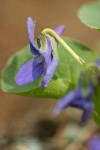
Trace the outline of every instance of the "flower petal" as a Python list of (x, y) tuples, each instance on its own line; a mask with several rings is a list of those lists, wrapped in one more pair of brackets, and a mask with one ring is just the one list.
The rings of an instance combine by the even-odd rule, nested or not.
[(94, 104), (92, 102), (92, 98), (88, 99), (90, 100), (83, 98), (79, 99), (81, 100), (76, 100), (72, 102), (70, 106), (78, 108), (83, 110), (83, 113), (82, 118), (80, 122), (80, 124), (84, 124), (91, 114), (94, 108)]
[[(58, 66), (58, 61), (54, 53), (53, 53), (53, 57), (51, 63), (48, 66), (43, 66), (46, 67), (44, 68), (45, 71), (44, 71), (44, 78), (43, 78), (42, 84), (41, 84), (41, 87), (46, 87), (49, 84), (50, 80), (51, 80), (56, 70), (57, 66)], [(45, 68), (47, 68), (45, 69)], [(46, 64), (47, 65), (47, 64)]]
[(51, 59), (52, 55), (51, 57), (52, 53), (51, 55), (52, 50), (51, 43), (48, 37), (46, 40), (47, 41), (47, 45), (46, 52), (45, 53), (41, 53), (41, 55), (44, 57), (46, 64), (47, 67), (51, 62), (52, 57)]
[(82, 94), (81, 89), (77, 89), (75, 90), (70, 92), (63, 97), (58, 101), (57, 105), (54, 110), (54, 114), (58, 114), (60, 111), (69, 106), (75, 101), (81, 98), (82, 96)]
[(31, 17), (28, 17), (27, 23), (28, 31), (29, 38), (30, 44), (30, 52), (35, 56), (39, 55), (40, 53), (39, 54), (39, 49), (35, 46), (34, 39), (34, 35), (35, 25), (35, 21), (33, 21)]
[(94, 104), (91, 102), (92, 103), (88, 102), (89, 103), (84, 102), (85, 104), (84, 110), (81, 121), (80, 120), (80, 124), (84, 124), (91, 114), (93, 112), (94, 108)]
[(94, 93), (94, 91), (95, 89), (93, 84), (90, 84), (88, 87), (88, 92), (86, 98), (91, 101), (92, 97)]
[(21, 86), (23, 86), (23, 85), (31, 82), (35, 80), (41, 76), (43, 72), (43, 62), (44, 64), (43, 59), (42, 57), (37, 57), (35, 58), (30, 60), (20, 67), (20, 68), (16, 76), (16, 83)]
[(91, 139), (88, 144), (88, 149), (91, 150), (99, 150), (100, 148), (100, 136), (96, 136), (92, 138)]
[(96, 64), (98, 68), (99, 67), (100, 69), (100, 58), (96, 60)]
[(59, 36), (64, 32), (65, 28), (65, 26), (63, 25), (56, 27), (54, 30)]

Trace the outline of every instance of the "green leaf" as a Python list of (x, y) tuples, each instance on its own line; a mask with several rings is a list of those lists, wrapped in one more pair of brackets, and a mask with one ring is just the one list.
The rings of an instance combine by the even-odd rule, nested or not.
[[(59, 98), (65, 94), (70, 90), (76, 87), (77, 85), (77, 81), (83, 68), (82, 67), (69, 53), (68, 51), (59, 44), (58, 49), (59, 61), (59, 65), (55, 74), (52, 80), (48, 86), (47, 88), (40, 88), (41, 82), (43, 77), (41, 77), (33, 82), (30, 83), (24, 86), (18, 86), (16, 83), (15, 78), (19, 68), (20, 68), (20, 66), (33, 57), (30, 53), (29, 48), (29, 46), (28, 46), (15, 54), (9, 59), (5, 68), (2, 75), (1, 86), (1, 87), (3, 91), (17, 94), (35, 97), (46, 98)], [(88, 48), (82, 44), (73, 40), (72, 39), (64, 38), (64, 41), (80, 56), (87, 62), (91, 62), (95, 60), (97, 57), (95, 53), (93, 52)]]
[(97, 124), (100, 126), (100, 86), (98, 87), (97, 87), (95, 92), (93, 100), (94, 100), (95, 108), (94, 112), (93, 113), (93, 117)]
[(40, 98), (53, 98), (57, 99), (61, 97), (67, 93), (69, 91), (75, 87), (75, 85), (68, 81), (64, 79), (58, 78), (60, 79), (54, 80), (51, 82), (50, 83), (46, 88), (43, 88), (39, 89), (41, 88), (32, 89), (32, 90), (28, 92), (23, 93), (19, 94), (25, 96), (30, 96)]
[(78, 17), (82, 22), (83, 23), (87, 26), (93, 29), (95, 29), (99, 30), (100, 28), (100, 1), (96, 1), (98, 2), (88, 3), (90, 4), (85, 4), (79, 9), (78, 13)]

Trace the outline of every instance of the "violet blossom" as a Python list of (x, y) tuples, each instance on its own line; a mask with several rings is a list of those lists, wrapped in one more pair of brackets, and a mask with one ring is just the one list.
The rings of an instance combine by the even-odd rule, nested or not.
[(94, 88), (90, 86), (88, 89), (87, 95), (85, 96), (84, 96), (82, 88), (78, 88), (70, 92), (63, 97), (59, 100), (56, 107), (55, 108), (54, 113), (56, 114), (60, 113), (60, 111), (70, 106), (71, 107), (73, 107), (78, 108), (83, 110), (83, 113), (82, 118), (80, 122), (80, 124), (82, 124), (87, 120), (94, 108), (94, 105), (92, 101), (93, 92)]
[[(16, 83), (21, 86), (22, 86), (31, 82), (35, 80), (41, 76), (43, 76), (43, 81), (42, 79), (41, 87), (46, 87), (48, 85), (52, 78), (56, 70), (58, 65), (58, 61), (56, 56), (52, 49), (51, 42), (49, 38), (45, 38), (46, 42), (46, 49), (44, 50), (41, 49), (41, 45), (39, 43), (39, 46), (36, 46), (34, 39), (35, 21), (33, 21), (29, 16), (27, 23), (29, 37), (30, 45), (30, 50), (31, 54), (35, 57), (32, 59), (31, 59), (24, 64), (20, 67), (16, 76)], [(64, 30), (66, 28), (62, 25), (54, 29), (55, 32), (60, 36)], [(38, 39), (37, 42), (38, 44)], [(57, 43), (58, 45), (58, 42)]]
[(91, 138), (89, 142), (88, 143), (88, 150), (100, 150), (100, 136), (94, 136), (96, 137)]
[[(93, 99), (93, 95), (97, 86), (99, 85), (100, 81), (100, 71), (99, 73), (100, 65), (100, 59), (97, 59), (95, 63), (94, 64), (94, 65), (96, 69), (96, 73), (95, 71), (94, 76), (91, 76), (94, 74), (90, 74), (90, 77), (88, 79), (88, 84), (86, 90), (86, 94), (84, 94), (84, 84), (86, 83), (84, 83), (86, 79), (86, 76), (83, 75), (83, 78), (82, 76), (80, 77), (78, 85), (80, 85), (75, 90), (71, 91), (61, 98), (58, 102), (54, 110), (54, 114), (58, 114), (64, 109), (68, 107), (73, 107), (78, 108), (83, 110), (83, 113), (82, 118), (80, 122), (80, 124), (86, 123), (85, 122), (89, 117), (94, 109), (95, 105), (94, 107)], [(96, 83), (94, 82), (95, 80), (96, 82)]]

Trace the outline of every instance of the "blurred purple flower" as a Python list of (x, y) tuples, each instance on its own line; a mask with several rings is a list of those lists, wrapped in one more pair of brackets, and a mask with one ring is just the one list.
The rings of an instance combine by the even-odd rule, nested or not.
[[(56, 115), (62, 111), (60, 110), (62, 110), (68, 107), (73, 107), (78, 108), (83, 110), (83, 113), (82, 118), (80, 122), (80, 124), (86, 123), (85, 122), (91, 114), (94, 109), (94, 104), (92, 100), (93, 96), (96, 86), (98, 86), (98, 83), (100, 83), (100, 71), (99, 73), (100, 65), (100, 59), (97, 59), (95, 63), (96, 67), (97, 67), (96, 71), (97, 71), (92, 79), (91, 76), (90, 76), (87, 86), (88, 87), (84, 87), (85, 85), (86, 76), (80, 76), (79, 83), (79, 87), (76, 89), (68, 93), (63, 97), (59, 100), (54, 110), (54, 114), (56, 114)], [(84, 91), (83, 93), (84, 88), (87, 88), (86, 89), (86, 95), (84, 95)], [(96, 84), (94, 83), (96, 82), (92, 81), (96, 79), (97, 80), (97, 84)]]
[(75, 107), (83, 110), (83, 115), (81, 120), (80, 123), (81, 124), (85, 123), (86, 119), (87, 120), (94, 108), (94, 103), (93, 105), (92, 98), (94, 89), (91, 85), (88, 89), (87, 94), (85, 97), (83, 94), (83, 90), (82, 88), (78, 88), (70, 92), (63, 97), (58, 101), (57, 105), (54, 110), (54, 113), (57, 114), (62, 110), (65, 108), (70, 107), (68, 106), (72, 107)]
[(100, 150), (100, 136), (96, 136), (92, 138), (91, 138), (89, 142), (88, 143), (88, 149), (91, 150)]
[[(41, 49), (41, 44), (40, 47), (38, 47), (35, 45), (34, 38), (35, 22), (29, 17), (27, 22), (28, 30), (30, 45), (30, 51), (33, 56), (34, 54), (34, 58), (29, 60), (25, 64), (20, 67), (16, 76), (16, 83), (21, 86), (22, 86), (35, 80), (41, 76), (43, 75), (43, 80), (41, 86), (42, 87), (46, 87), (48, 85), (54, 74), (58, 65), (58, 61), (52, 49), (51, 43), (49, 39), (50, 38), (46, 38), (46, 49), (44, 53)], [(63, 25), (56, 27), (54, 31), (59, 35), (61, 35), (65, 28)]]
[(97, 59), (96, 62), (96, 66), (97, 66), (99, 70), (96, 74), (96, 77), (99, 84), (100, 84), (100, 71), (99, 73), (100, 69), (100, 59)]
[(100, 69), (100, 58), (98, 58), (95, 63), (98, 68)]

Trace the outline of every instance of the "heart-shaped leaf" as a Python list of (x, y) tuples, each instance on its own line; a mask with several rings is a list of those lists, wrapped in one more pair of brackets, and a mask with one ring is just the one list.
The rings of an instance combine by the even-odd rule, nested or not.
[[(1, 87), (3, 91), (17, 94), (30, 96), (34, 97), (47, 98), (59, 98), (68, 92), (69, 90), (74, 88), (77, 84), (78, 79), (83, 68), (69, 53), (64, 47), (59, 44), (58, 49), (59, 61), (59, 65), (53, 78), (47, 88), (40, 88), (41, 82), (43, 77), (41, 77), (33, 82), (23, 86), (19, 86), (16, 84), (15, 77), (17, 73), (20, 66), (33, 57), (30, 53), (29, 48), (29, 46), (16, 53), (9, 59), (5, 68), (2, 75), (1, 86)], [(80, 56), (87, 62), (89, 63), (93, 61), (97, 58), (97, 55), (92, 51), (88, 48), (82, 44), (71, 39), (67, 38), (63, 38), (66, 43)]]
[(96, 1), (98, 2), (88, 3), (90, 4), (85, 4), (79, 9), (78, 13), (78, 17), (82, 22), (83, 23), (87, 26), (94, 29), (100, 30), (100, 1)]

